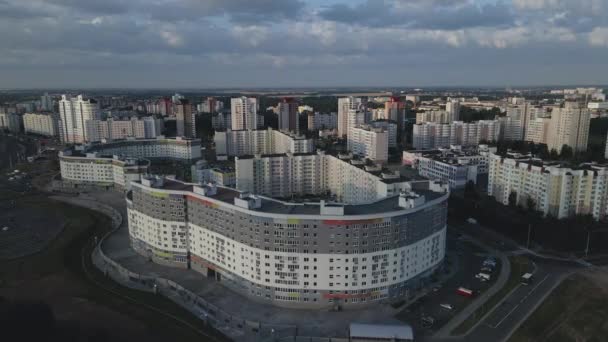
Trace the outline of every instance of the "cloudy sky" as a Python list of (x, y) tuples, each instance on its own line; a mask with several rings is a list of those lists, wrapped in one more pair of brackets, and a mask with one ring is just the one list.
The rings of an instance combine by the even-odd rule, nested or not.
[(0, 0), (0, 88), (54, 87), (106, 87), (175, 88), (330, 86), (420, 86), (485, 85), (508, 86), (554, 84), (608, 84), (608, 0), (249, 0)]

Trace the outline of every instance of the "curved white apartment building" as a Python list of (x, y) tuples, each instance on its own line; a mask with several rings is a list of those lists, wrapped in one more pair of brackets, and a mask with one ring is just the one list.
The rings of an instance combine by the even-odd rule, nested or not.
[(127, 193), (129, 232), (132, 246), (139, 253), (158, 263), (192, 269), (207, 277), (214, 277), (226, 286), (253, 299), (275, 305), (302, 308), (319, 308), (337, 305), (345, 307), (401, 300), (410, 290), (424, 285), (426, 278), (441, 265), (445, 255), (447, 205), (448, 193), (447, 186), (433, 182), (413, 183), (409, 191), (364, 204), (292, 203), (240, 192), (233, 189), (208, 185), (201, 186), (156, 177), (142, 177), (141, 182), (133, 182), (131, 191)]
[(101, 154), (114, 155), (123, 155), (132, 158), (140, 158), (153, 159), (157, 158), (187, 161), (196, 160), (201, 158), (201, 140), (197, 139), (181, 138), (182, 137), (172, 138), (159, 137), (155, 139), (135, 139), (117, 140), (105, 143), (90, 144), (84, 147), (87, 152), (97, 152)]
[(84, 154), (73, 150), (66, 150), (59, 153), (59, 158), (62, 182), (66, 185), (76, 188), (86, 186), (94, 186), (104, 188), (114, 188), (120, 190), (125, 190), (130, 188), (131, 181), (140, 181), (141, 175), (147, 173), (150, 164), (148, 160), (127, 158), (116, 156), (102, 156), (96, 153), (88, 153)]

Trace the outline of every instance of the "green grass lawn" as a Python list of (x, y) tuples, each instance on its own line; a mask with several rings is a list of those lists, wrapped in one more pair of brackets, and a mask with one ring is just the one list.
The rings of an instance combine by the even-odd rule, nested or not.
[[(111, 227), (110, 219), (102, 214), (82, 208), (51, 200), (41, 196), (33, 196), (17, 199), (23, 204), (55, 210), (65, 215), (65, 229), (42, 251), (22, 258), (6, 261), (0, 261), (0, 289), (21, 289), (43, 293), (45, 295), (33, 294), (38, 298), (48, 296), (48, 300), (57, 300), (53, 288), (68, 283), (74, 296), (125, 315), (146, 325), (152, 335), (166, 340), (185, 341), (222, 341), (227, 339), (215, 330), (205, 326), (203, 322), (187, 311), (164, 297), (125, 288), (106, 277), (93, 266), (90, 257), (93, 246), (91, 242), (93, 236), (102, 237)], [(140, 302), (177, 317), (191, 325), (186, 325), (139, 304)], [(132, 298), (136, 303), (122, 296)], [(47, 284), (48, 278), (53, 281)], [(206, 337), (203, 333), (212, 337)]]
[(608, 334), (608, 324), (605, 319), (608, 315), (608, 297), (606, 289), (597, 285), (595, 281), (586, 275), (574, 275), (567, 279), (555, 289), (543, 303), (514, 334), (509, 341), (514, 342), (553, 341), (605, 341)]
[(527, 272), (529, 267), (530, 262), (527, 258), (519, 256), (509, 258), (511, 265), (511, 271), (507, 282), (504, 287), (492, 296), (462, 323), (451, 332), (452, 335), (461, 335), (466, 333), (482, 318), (498, 304), (502, 301), (504, 297), (518, 285), (521, 281), (521, 276)]

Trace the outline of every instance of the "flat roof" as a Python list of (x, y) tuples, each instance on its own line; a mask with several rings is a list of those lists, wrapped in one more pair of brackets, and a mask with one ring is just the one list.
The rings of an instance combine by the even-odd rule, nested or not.
[(350, 338), (357, 338), (383, 339), (392, 340), (397, 339), (402, 340), (413, 340), (414, 336), (412, 327), (406, 324), (398, 325), (382, 325), (372, 324), (350, 323)]
[[(279, 214), (320, 215), (321, 211), (320, 203), (315, 202), (305, 203), (289, 202), (258, 195), (255, 195), (261, 199), (261, 207), (256, 209), (250, 209), (255, 211)], [(399, 205), (399, 194), (371, 203), (359, 204), (344, 204), (327, 202), (326, 206), (334, 205), (344, 207), (344, 215), (364, 215), (403, 210)], [(217, 186), (217, 193), (214, 195), (206, 195), (205, 197), (218, 200), (228, 204), (234, 205), (234, 199), (240, 196), (241, 192), (232, 188)], [(165, 179), (163, 185), (159, 189), (194, 192), (195, 184), (185, 183), (177, 180), (169, 179)], [(445, 193), (437, 192), (418, 187), (414, 184), (412, 189), (415, 193), (425, 197), (425, 202), (437, 199), (446, 194)]]

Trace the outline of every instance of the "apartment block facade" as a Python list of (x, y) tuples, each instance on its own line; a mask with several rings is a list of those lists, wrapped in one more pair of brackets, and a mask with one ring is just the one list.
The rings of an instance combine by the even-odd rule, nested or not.
[(389, 136), (389, 132), (383, 128), (376, 128), (369, 125), (359, 125), (359, 126), (351, 128), (348, 135), (347, 146), (348, 150), (354, 154), (371, 160), (378, 163), (386, 163), (388, 160)]
[(59, 136), (59, 119), (57, 115), (50, 113), (27, 113), (23, 115), (24, 133), (31, 133), (50, 137), (54, 137)]
[(281, 201), (262, 196), (252, 195), (221, 187), (190, 184), (159, 178), (145, 178), (134, 184), (127, 198), (130, 243), (136, 251), (154, 262), (175, 267), (188, 268), (205, 276), (211, 276), (228, 288), (254, 300), (278, 306), (305, 309), (316, 309), (336, 307), (354, 308), (369, 304), (402, 300), (410, 290), (425, 284), (424, 280), (440, 267), (445, 256), (447, 203), (448, 193), (445, 188), (429, 184), (424, 188), (388, 198), (364, 206), (352, 205), (331, 205), (321, 202), (304, 204)]
[(135, 117), (125, 120), (110, 118), (103, 120), (88, 120), (86, 123), (87, 135), (90, 142), (98, 142), (104, 140), (120, 140), (129, 138), (142, 139), (153, 139), (161, 135), (162, 123), (162, 119), (157, 119), (150, 117), (136, 118)]
[(448, 147), (451, 145), (459, 145), (463, 146), (476, 145), (483, 141), (490, 142), (499, 140), (500, 132), (500, 123), (496, 120), (481, 120), (476, 122), (466, 123), (458, 121), (449, 124), (427, 123), (414, 125), (413, 130), (413, 145), (414, 149), (432, 149), (442, 147)]
[(100, 119), (99, 103), (95, 100), (86, 98), (82, 95), (75, 97), (68, 97), (68, 95), (62, 95), (59, 105), (60, 119), (60, 135), (63, 143), (76, 144), (85, 143), (90, 141), (86, 129), (86, 122), (89, 120), (96, 120)]
[(269, 128), (265, 130), (233, 130), (219, 131), (215, 133), (214, 140), (217, 156), (237, 156), (261, 154), (292, 153), (308, 153), (313, 152), (315, 148), (313, 140), (297, 134), (285, 131), (279, 131)]
[(564, 218), (576, 215), (591, 215), (596, 219), (605, 219), (608, 214), (608, 165), (588, 164), (583, 164), (576, 168), (565, 167), (556, 162), (547, 162), (518, 154), (513, 153), (506, 156), (491, 154), (490, 159), (488, 193), (501, 203), (508, 205), (511, 194), (515, 195), (516, 203), (525, 207), (530, 198), (535, 205), (535, 209), (546, 215), (551, 215), (558, 218)]

